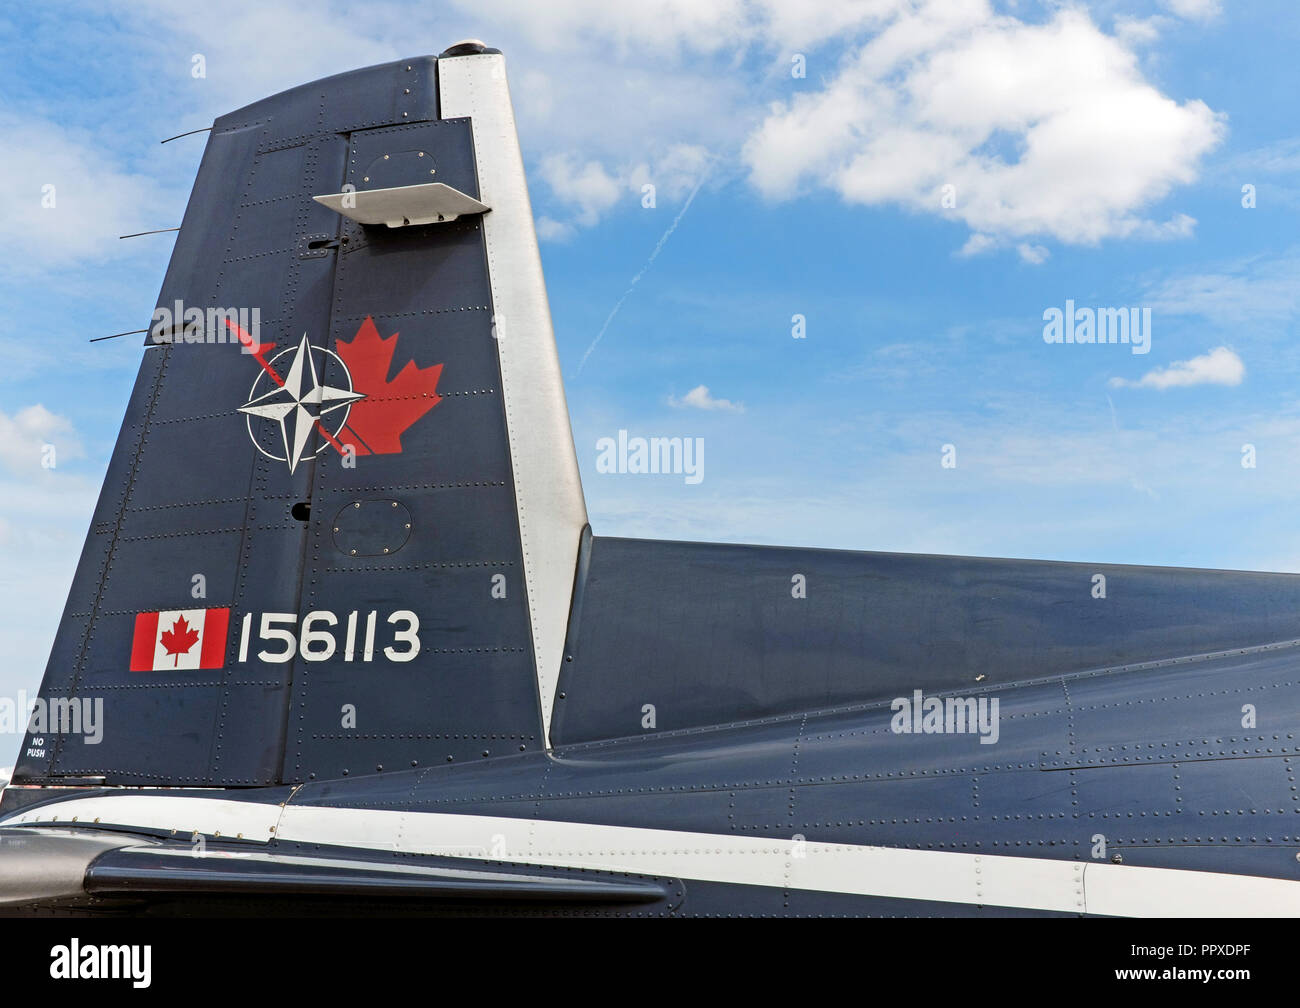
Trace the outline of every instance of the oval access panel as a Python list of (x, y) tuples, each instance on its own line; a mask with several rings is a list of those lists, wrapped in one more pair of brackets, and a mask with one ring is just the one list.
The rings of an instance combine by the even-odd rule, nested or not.
[(402, 503), (390, 499), (361, 500), (348, 504), (338, 513), (333, 522), (334, 543), (341, 553), (349, 556), (368, 557), (389, 555), (401, 549), (410, 538), (412, 523), (410, 512)]

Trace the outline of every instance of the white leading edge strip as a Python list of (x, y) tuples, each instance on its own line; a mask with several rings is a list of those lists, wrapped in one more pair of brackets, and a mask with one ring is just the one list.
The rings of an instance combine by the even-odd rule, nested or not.
[(1300, 915), (1300, 881), (1177, 869), (1139, 867), (1046, 859), (781, 840), (582, 823), (452, 814), (265, 804), (204, 798), (118, 795), (75, 799), (35, 808), (6, 819), (4, 824), (70, 822), (88, 826), (99, 816), (103, 825), (134, 825), (150, 828), (254, 840), (279, 839), (365, 849), (635, 873), (723, 883), (1072, 913), (1146, 917), (1287, 917)]
[(195, 832), (210, 836), (220, 833), (223, 838), (240, 838), (262, 842), (272, 838), (282, 809), (277, 805), (191, 796), (161, 797), (153, 795), (120, 794), (71, 799), (34, 807), (0, 820), (0, 825), (51, 823), (77, 825), (92, 828), (100, 821), (105, 825), (136, 826), (150, 829), (169, 830), (188, 836)]
[(438, 60), (440, 113), (443, 118), (470, 117), (482, 201), (492, 209), (483, 216), (502, 388), (512, 465), (545, 744), (550, 745), (550, 726), (565, 637), (581, 532), (587, 517), (528, 193), (502, 55), (491, 54), (445, 58)]

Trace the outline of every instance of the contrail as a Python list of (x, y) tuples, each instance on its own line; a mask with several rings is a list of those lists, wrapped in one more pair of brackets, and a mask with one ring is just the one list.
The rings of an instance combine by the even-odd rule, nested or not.
[(628, 288), (612, 309), (598, 333), (581, 358), (575, 377), (581, 374), (586, 362), (599, 343), (623, 304), (652, 264), (688, 210), (708, 175), (707, 169), (701, 176), (679, 212), (658, 242), (643, 267), (632, 279)]

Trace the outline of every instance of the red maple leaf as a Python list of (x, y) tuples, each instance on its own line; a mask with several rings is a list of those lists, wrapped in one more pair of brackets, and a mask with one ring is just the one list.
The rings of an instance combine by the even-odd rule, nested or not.
[(161, 634), (160, 641), (166, 650), (166, 655), (175, 655), (174, 666), (178, 666), (179, 656), (188, 652), (199, 639), (200, 634), (191, 628), (183, 617), (178, 617), (169, 631), (165, 631)]
[(366, 396), (351, 405), (347, 423), (336, 437), (341, 442), (355, 444), (357, 455), (401, 453), (401, 435), (441, 400), (436, 390), (443, 364), (420, 368), (411, 360), (390, 382), (388, 378), (399, 334), (386, 338), (380, 337), (372, 317), (367, 317), (351, 342), (337, 341), (337, 350), (351, 376), (354, 389)]

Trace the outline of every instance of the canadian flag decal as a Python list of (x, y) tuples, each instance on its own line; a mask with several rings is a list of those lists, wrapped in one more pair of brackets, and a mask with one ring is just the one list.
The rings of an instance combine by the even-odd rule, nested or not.
[(130, 667), (133, 672), (164, 671), (223, 668), (225, 658), (230, 609), (226, 608), (138, 613), (136, 617)]

